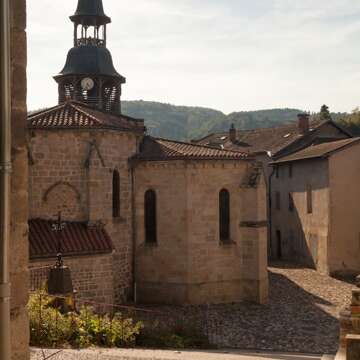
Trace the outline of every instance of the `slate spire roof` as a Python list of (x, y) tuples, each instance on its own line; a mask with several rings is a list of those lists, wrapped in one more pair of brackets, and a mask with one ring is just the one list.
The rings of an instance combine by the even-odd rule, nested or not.
[(222, 160), (232, 160), (247, 159), (249, 155), (245, 152), (233, 151), (217, 149), (212, 147), (165, 139), (155, 138), (146, 135), (141, 145), (140, 153), (133, 158), (136, 159), (146, 161), (177, 160)]
[(124, 115), (116, 115), (100, 111), (79, 102), (73, 101), (68, 101), (68, 102), (46, 109), (33, 113), (28, 116), (28, 128), (33, 129), (51, 130), (68, 129), (108, 129), (124, 131), (132, 131), (141, 133), (145, 132), (144, 121), (139, 119), (135, 119)]

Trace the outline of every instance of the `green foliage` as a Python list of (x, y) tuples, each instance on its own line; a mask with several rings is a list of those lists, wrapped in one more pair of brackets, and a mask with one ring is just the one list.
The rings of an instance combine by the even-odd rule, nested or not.
[(170, 330), (169, 328), (158, 326), (154, 324), (147, 329), (145, 328), (137, 338), (137, 345), (142, 347), (149, 348), (181, 349), (206, 349), (212, 348), (206, 336), (202, 335), (201, 331), (190, 325), (182, 326), (176, 326), (175, 329)]
[(64, 314), (60, 311), (61, 306), (59, 301), (57, 306), (52, 297), (48, 296), (43, 290), (35, 294), (31, 295), (28, 305), (28, 310), (30, 321), (30, 341), (32, 346), (44, 346), (48, 347), (63, 346), (88, 347), (93, 345), (107, 347), (118, 347), (133, 346), (143, 326), (141, 322), (135, 322), (129, 318), (123, 317), (121, 313), (117, 313), (112, 319), (109, 315), (102, 316), (96, 315), (93, 309), (87, 307), (82, 308), (79, 313), (71, 312)]
[(61, 311), (66, 305), (66, 299), (55, 299), (47, 294), (43, 289), (35, 294), (31, 294), (28, 305), (28, 310), (30, 321), (30, 345), (38, 347), (69, 347), (84, 348), (93, 346), (106, 347), (132, 347), (137, 346), (155, 348), (173, 348), (177, 349), (192, 348), (209, 348), (210, 346), (206, 337), (197, 329), (190, 325), (169, 325), (170, 321), (147, 321), (146, 326), (141, 322), (136, 322), (120, 313), (115, 314), (112, 318), (108, 315), (98, 316), (91, 307), (82, 307), (79, 312), (71, 312), (65, 313)]
[(323, 121), (331, 120), (332, 118), (330, 113), (329, 108), (327, 105), (323, 105), (321, 108), (319, 115), (320, 116), (320, 120)]
[(271, 127), (297, 120), (297, 114), (302, 110), (294, 109), (279, 109), (237, 112), (227, 115), (219, 111), (211, 109), (198, 107), (193, 107), (177, 106), (155, 102), (139, 101), (122, 101), (122, 112), (132, 117), (145, 119), (145, 124), (150, 134), (154, 136), (178, 140), (189, 140), (199, 138), (213, 132), (228, 131), (232, 123), (239, 129), (252, 129), (262, 127)]
[(342, 116), (338, 121), (339, 124), (355, 136), (360, 136), (360, 109), (358, 108), (357, 108), (353, 110), (351, 114), (347, 114)]

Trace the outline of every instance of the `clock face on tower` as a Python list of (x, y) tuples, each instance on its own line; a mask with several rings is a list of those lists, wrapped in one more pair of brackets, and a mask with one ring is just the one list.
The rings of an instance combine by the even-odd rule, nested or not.
[(89, 90), (93, 89), (94, 85), (94, 81), (91, 78), (87, 77), (85, 78), (83, 78), (81, 82), (81, 86), (83, 90), (89, 91)]

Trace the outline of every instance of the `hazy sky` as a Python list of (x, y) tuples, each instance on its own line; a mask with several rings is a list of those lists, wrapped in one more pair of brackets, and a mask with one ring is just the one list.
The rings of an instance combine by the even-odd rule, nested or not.
[[(108, 29), (108, 45), (118, 72), (127, 78), (123, 91), (123, 99), (128, 100), (140, 99), (172, 103), (179, 105), (193, 105), (215, 108), (225, 112), (282, 107), (293, 107), (315, 111), (325, 102), (334, 111), (350, 111), (360, 104), (360, 1), (356, 0), (103, 0), (105, 11), (113, 20)], [(75, 12), (77, 0), (28, 0), (28, 96), (29, 110), (57, 104), (57, 87), (52, 77), (58, 73), (64, 65), (67, 52), (72, 46), (72, 24), (67, 17)]]

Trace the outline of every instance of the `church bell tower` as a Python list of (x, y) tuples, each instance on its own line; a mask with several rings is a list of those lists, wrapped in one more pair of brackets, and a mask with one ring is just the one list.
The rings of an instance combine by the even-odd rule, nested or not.
[(107, 25), (112, 21), (109, 17), (105, 15), (103, 7), (102, 0), (78, 0), (78, 5), (75, 14), (69, 18), (74, 24), (74, 46), (68, 53), (65, 66), (62, 71), (57, 75), (54, 78), (58, 84), (59, 98), (59, 104), (72, 100), (80, 101), (100, 110), (113, 113), (121, 113), (121, 86), (125, 83), (126, 79), (116, 71), (114, 67), (111, 54), (107, 47)]

